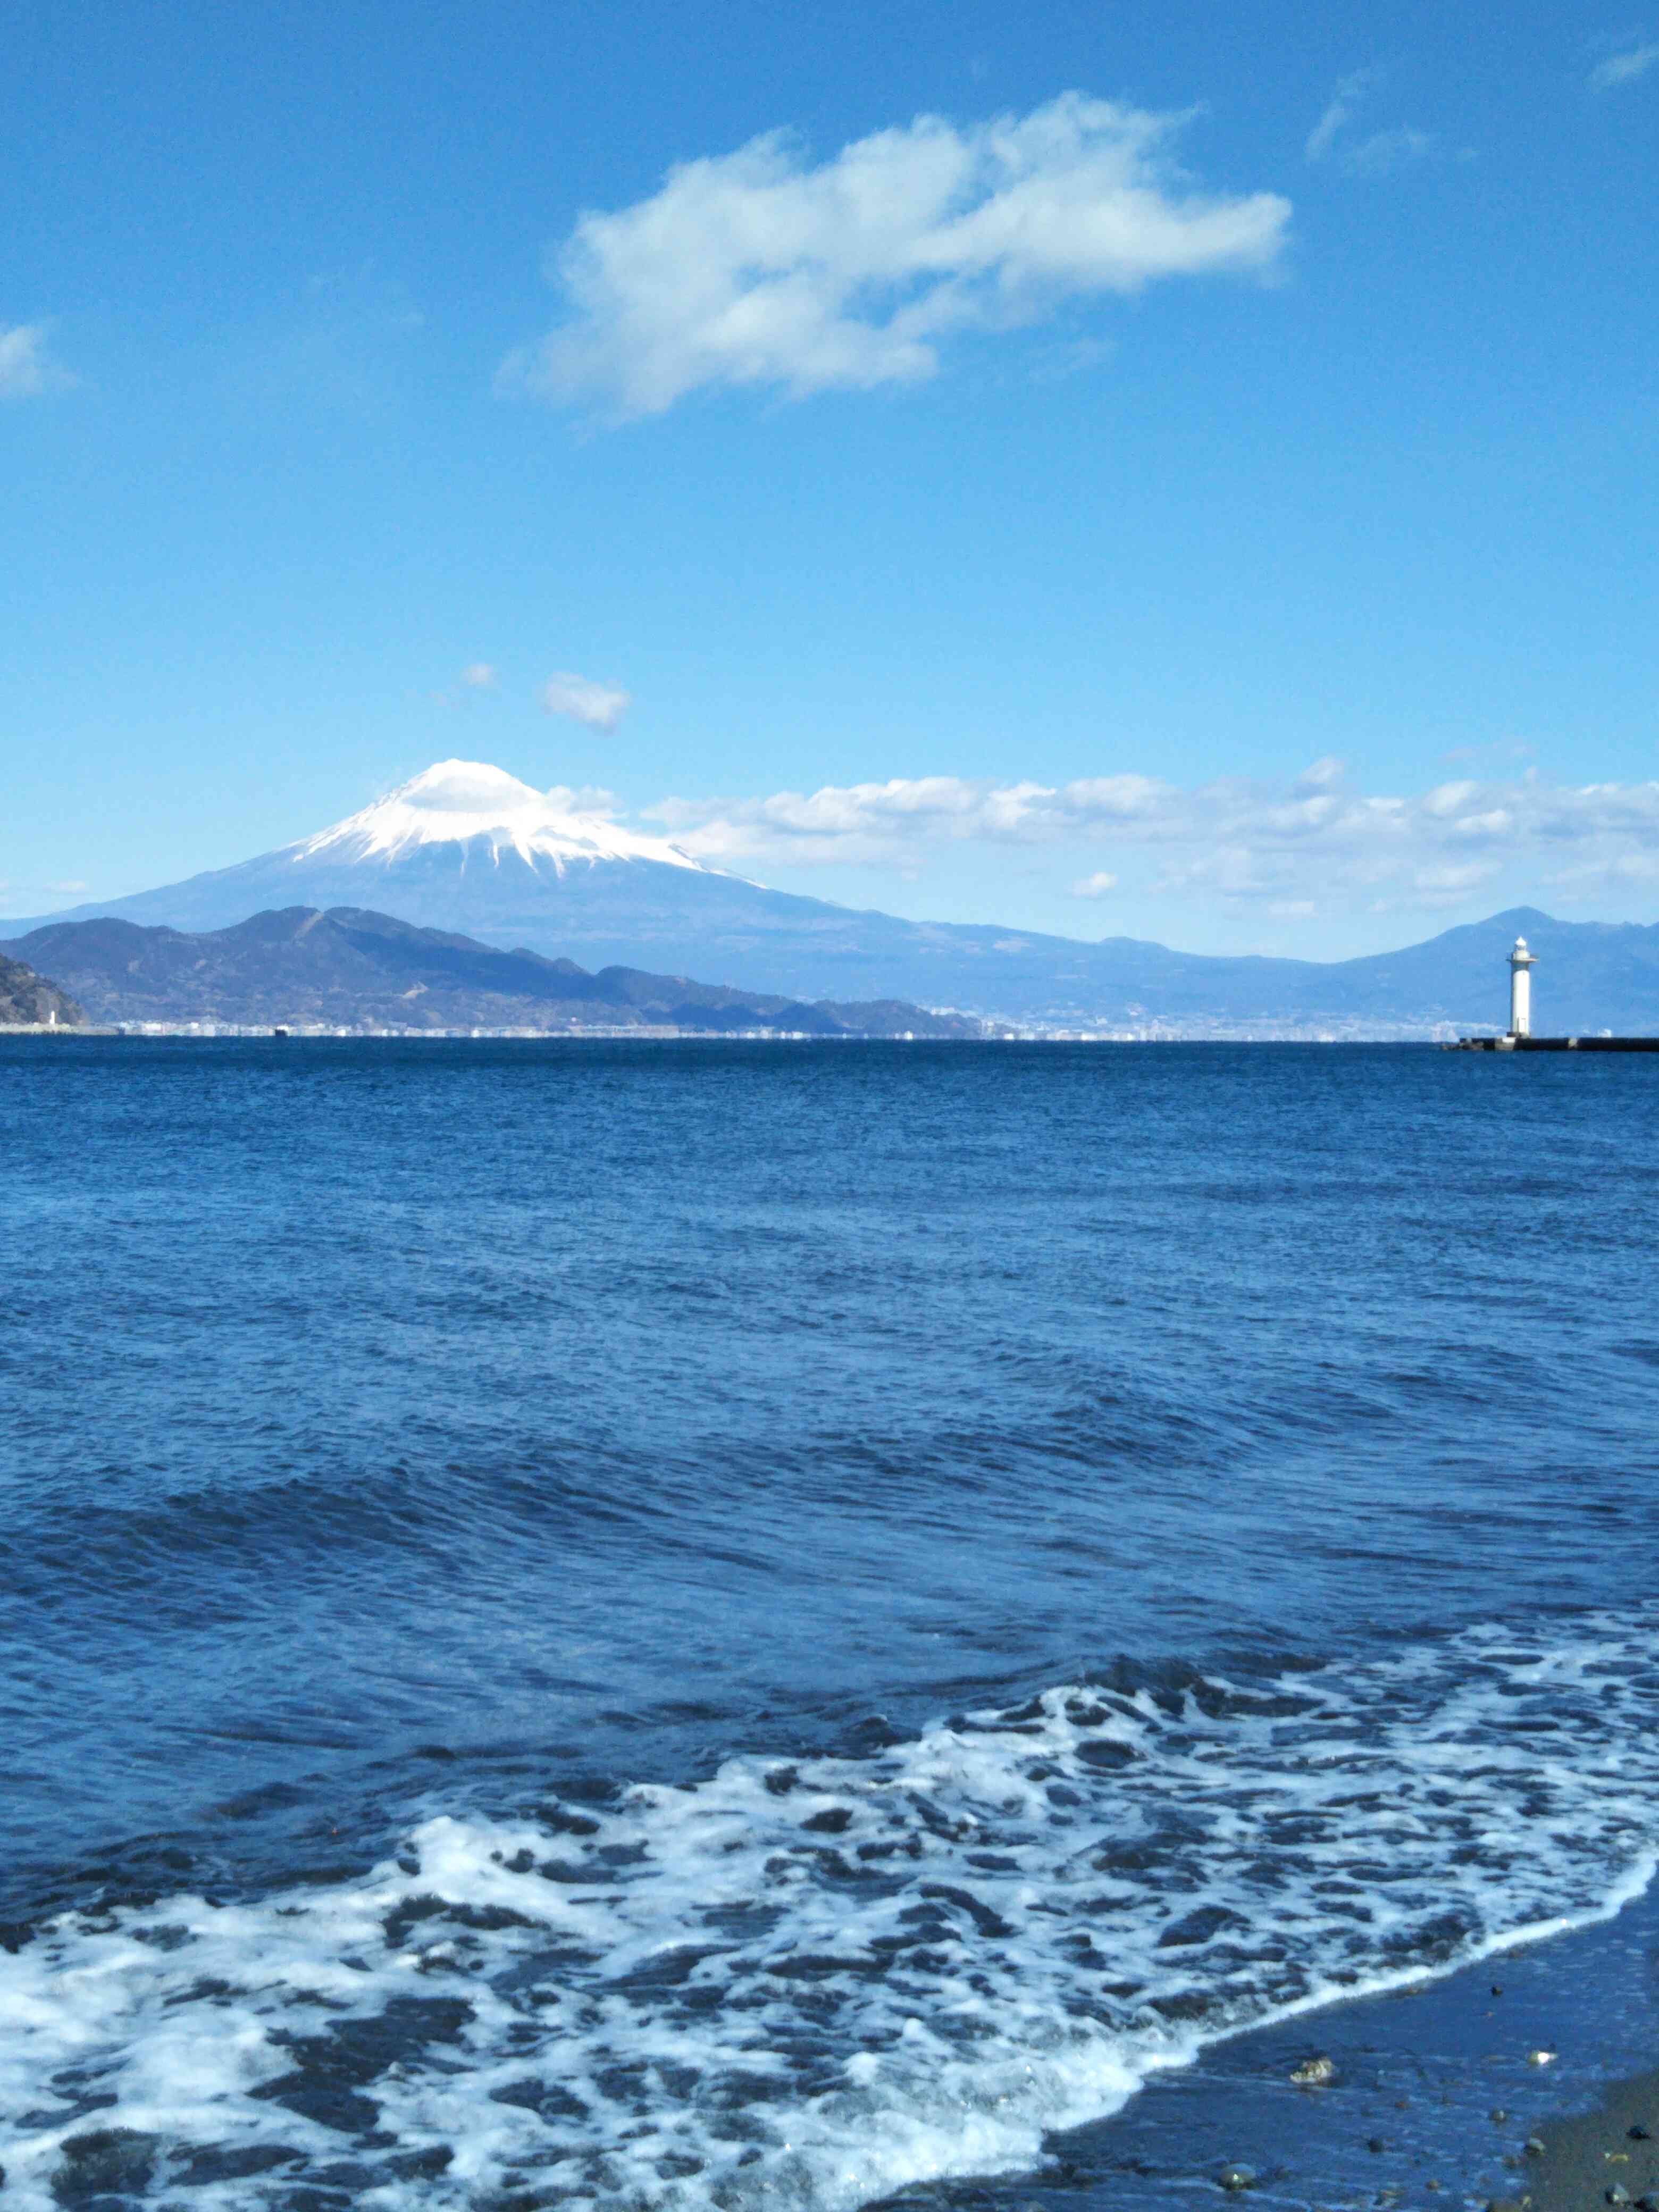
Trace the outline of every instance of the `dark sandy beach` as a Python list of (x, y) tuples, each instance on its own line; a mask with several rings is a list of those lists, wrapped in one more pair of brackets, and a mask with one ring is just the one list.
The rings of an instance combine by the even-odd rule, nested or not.
[(1592, 2109), (1546, 2120), (1531, 2140), (1518, 2192), (1518, 2204), (1542, 2212), (1565, 2212), (1603, 2203), (1616, 2207), (1632, 2202), (1648, 2208), (1659, 2202), (1659, 2068), (1652, 2068), (1610, 2086)]
[[(1425, 2212), (1435, 2203), (1531, 2212), (1593, 2212), (1617, 2186), (1634, 2200), (1659, 2188), (1659, 2069), (1645, 2064), (1659, 2048), (1659, 1899), (1650, 1891), (1610, 1920), (1528, 1944), (1399, 1990), (1320, 2009), (1211, 2046), (1194, 2064), (1156, 2075), (1118, 2116), (1052, 2141), (1053, 2165), (1030, 2179), (961, 2184), (909, 2193), (895, 2202), (1116, 2212), (1169, 2212), (1171, 2205), (1228, 2201), (1227, 2169), (1243, 2168), (1253, 2177), (1231, 2201), (1311, 2212)], [(1291, 2073), (1315, 2057), (1331, 2061), (1331, 2078), (1321, 2087), (1297, 2086)], [(1632, 2125), (1651, 2130), (1648, 2141), (1630, 2136)]]

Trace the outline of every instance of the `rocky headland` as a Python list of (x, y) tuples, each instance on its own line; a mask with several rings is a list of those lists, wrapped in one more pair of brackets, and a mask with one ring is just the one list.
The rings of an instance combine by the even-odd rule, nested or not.
[(76, 1027), (83, 1024), (86, 1018), (82, 1007), (57, 984), (23, 963), (0, 954), (0, 1027)]

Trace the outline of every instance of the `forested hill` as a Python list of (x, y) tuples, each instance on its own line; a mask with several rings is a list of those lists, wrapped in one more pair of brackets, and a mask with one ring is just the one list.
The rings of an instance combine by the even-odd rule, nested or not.
[(71, 982), (91, 1018), (100, 1023), (281, 1024), (403, 1029), (532, 1028), (553, 1032), (586, 1028), (663, 1028), (710, 1033), (763, 1029), (825, 1036), (980, 1036), (984, 1025), (970, 1018), (933, 1014), (902, 1001), (805, 1002), (617, 966), (592, 975), (572, 961), (489, 946), (458, 934), (421, 928), (371, 911), (297, 908), (260, 914), (233, 927), (198, 934), (109, 918), (43, 926), (6, 949), (45, 962)]

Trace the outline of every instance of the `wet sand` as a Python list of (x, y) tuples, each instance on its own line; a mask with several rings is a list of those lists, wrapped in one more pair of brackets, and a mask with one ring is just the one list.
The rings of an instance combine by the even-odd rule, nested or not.
[(1659, 2206), (1659, 2069), (1655, 2068), (1612, 2086), (1591, 2111), (1546, 2120), (1535, 2132), (1515, 2198), (1516, 2205), (1534, 2212), (1583, 2212), (1599, 2204), (1638, 2203), (1648, 2212)]
[[(1659, 1897), (1650, 1892), (1610, 1921), (1526, 1946), (1400, 1991), (1335, 2004), (1210, 2046), (1193, 2065), (1158, 2074), (1115, 2118), (1049, 2140), (1053, 2162), (1040, 2172), (917, 2188), (893, 2203), (1029, 2212), (1160, 2212), (1228, 2203), (1251, 2212), (1402, 2212), (1499, 2206), (1503, 2212), (1597, 2212), (1612, 2187), (1659, 2198), (1659, 2070), (1642, 2071), (1659, 2048)], [(1315, 2087), (1292, 2082), (1293, 2070), (1315, 2057), (1331, 2061), (1330, 2081)], [(1235, 2193), (1223, 2181), (1229, 2166), (1248, 2168), (1254, 2179)], [(1627, 2136), (1632, 2124), (1653, 2130), (1647, 2142)]]
[[(1590, 2212), (1616, 2185), (1635, 2197), (1659, 2189), (1656, 2144), (1628, 2137), (1632, 2124), (1659, 2132), (1659, 2074), (1641, 2071), (1659, 2048), (1659, 1901), (1650, 1893), (1611, 1921), (1509, 1952), (1407, 1990), (1329, 2008), (1213, 2047), (1191, 2069), (1158, 2076), (1120, 2117), (1054, 2148), (1081, 2151), (1085, 2194), (1122, 2212), (1140, 2197), (1169, 2204), (1170, 2185), (1216, 2191), (1228, 2164), (1252, 2167), (1256, 2178), (1243, 2201), (1332, 2208), (1486, 2204), (1533, 2199), (1528, 2212)], [(1333, 2062), (1329, 2083), (1311, 2088), (1291, 2082), (1293, 2069), (1316, 2056)]]

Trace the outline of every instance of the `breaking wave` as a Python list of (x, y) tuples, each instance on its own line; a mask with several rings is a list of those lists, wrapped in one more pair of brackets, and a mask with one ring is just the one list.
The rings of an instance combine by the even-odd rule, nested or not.
[(1241, 2025), (1405, 1979), (1618, 1907), (1653, 1871), (1659, 1686), (1648, 1625), (1601, 1617), (1571, 1637), (1481, 1629), (1371, 1664), (1244, 1680), (1102, 1681), (1051, 1688), (1023, 1705), (954, 1716), (913, 1739), (794, 1763), (737, 1757), (695, 1785), (633, 1785), (594, 1805), (551, 1800), (498, 1820), (435, 1811), (368, 1876), (234, 1903), (194, 1894), (56, 1917), (0, 1960), (0, 2138), (9, 2202), (31, 2207), (185, 2186), (207, 2210), (283, 2204), (849, 2208), (922, 2179), (1031, 2167), (1048, 2132), (1111, 2112), (1148, 2075)]

